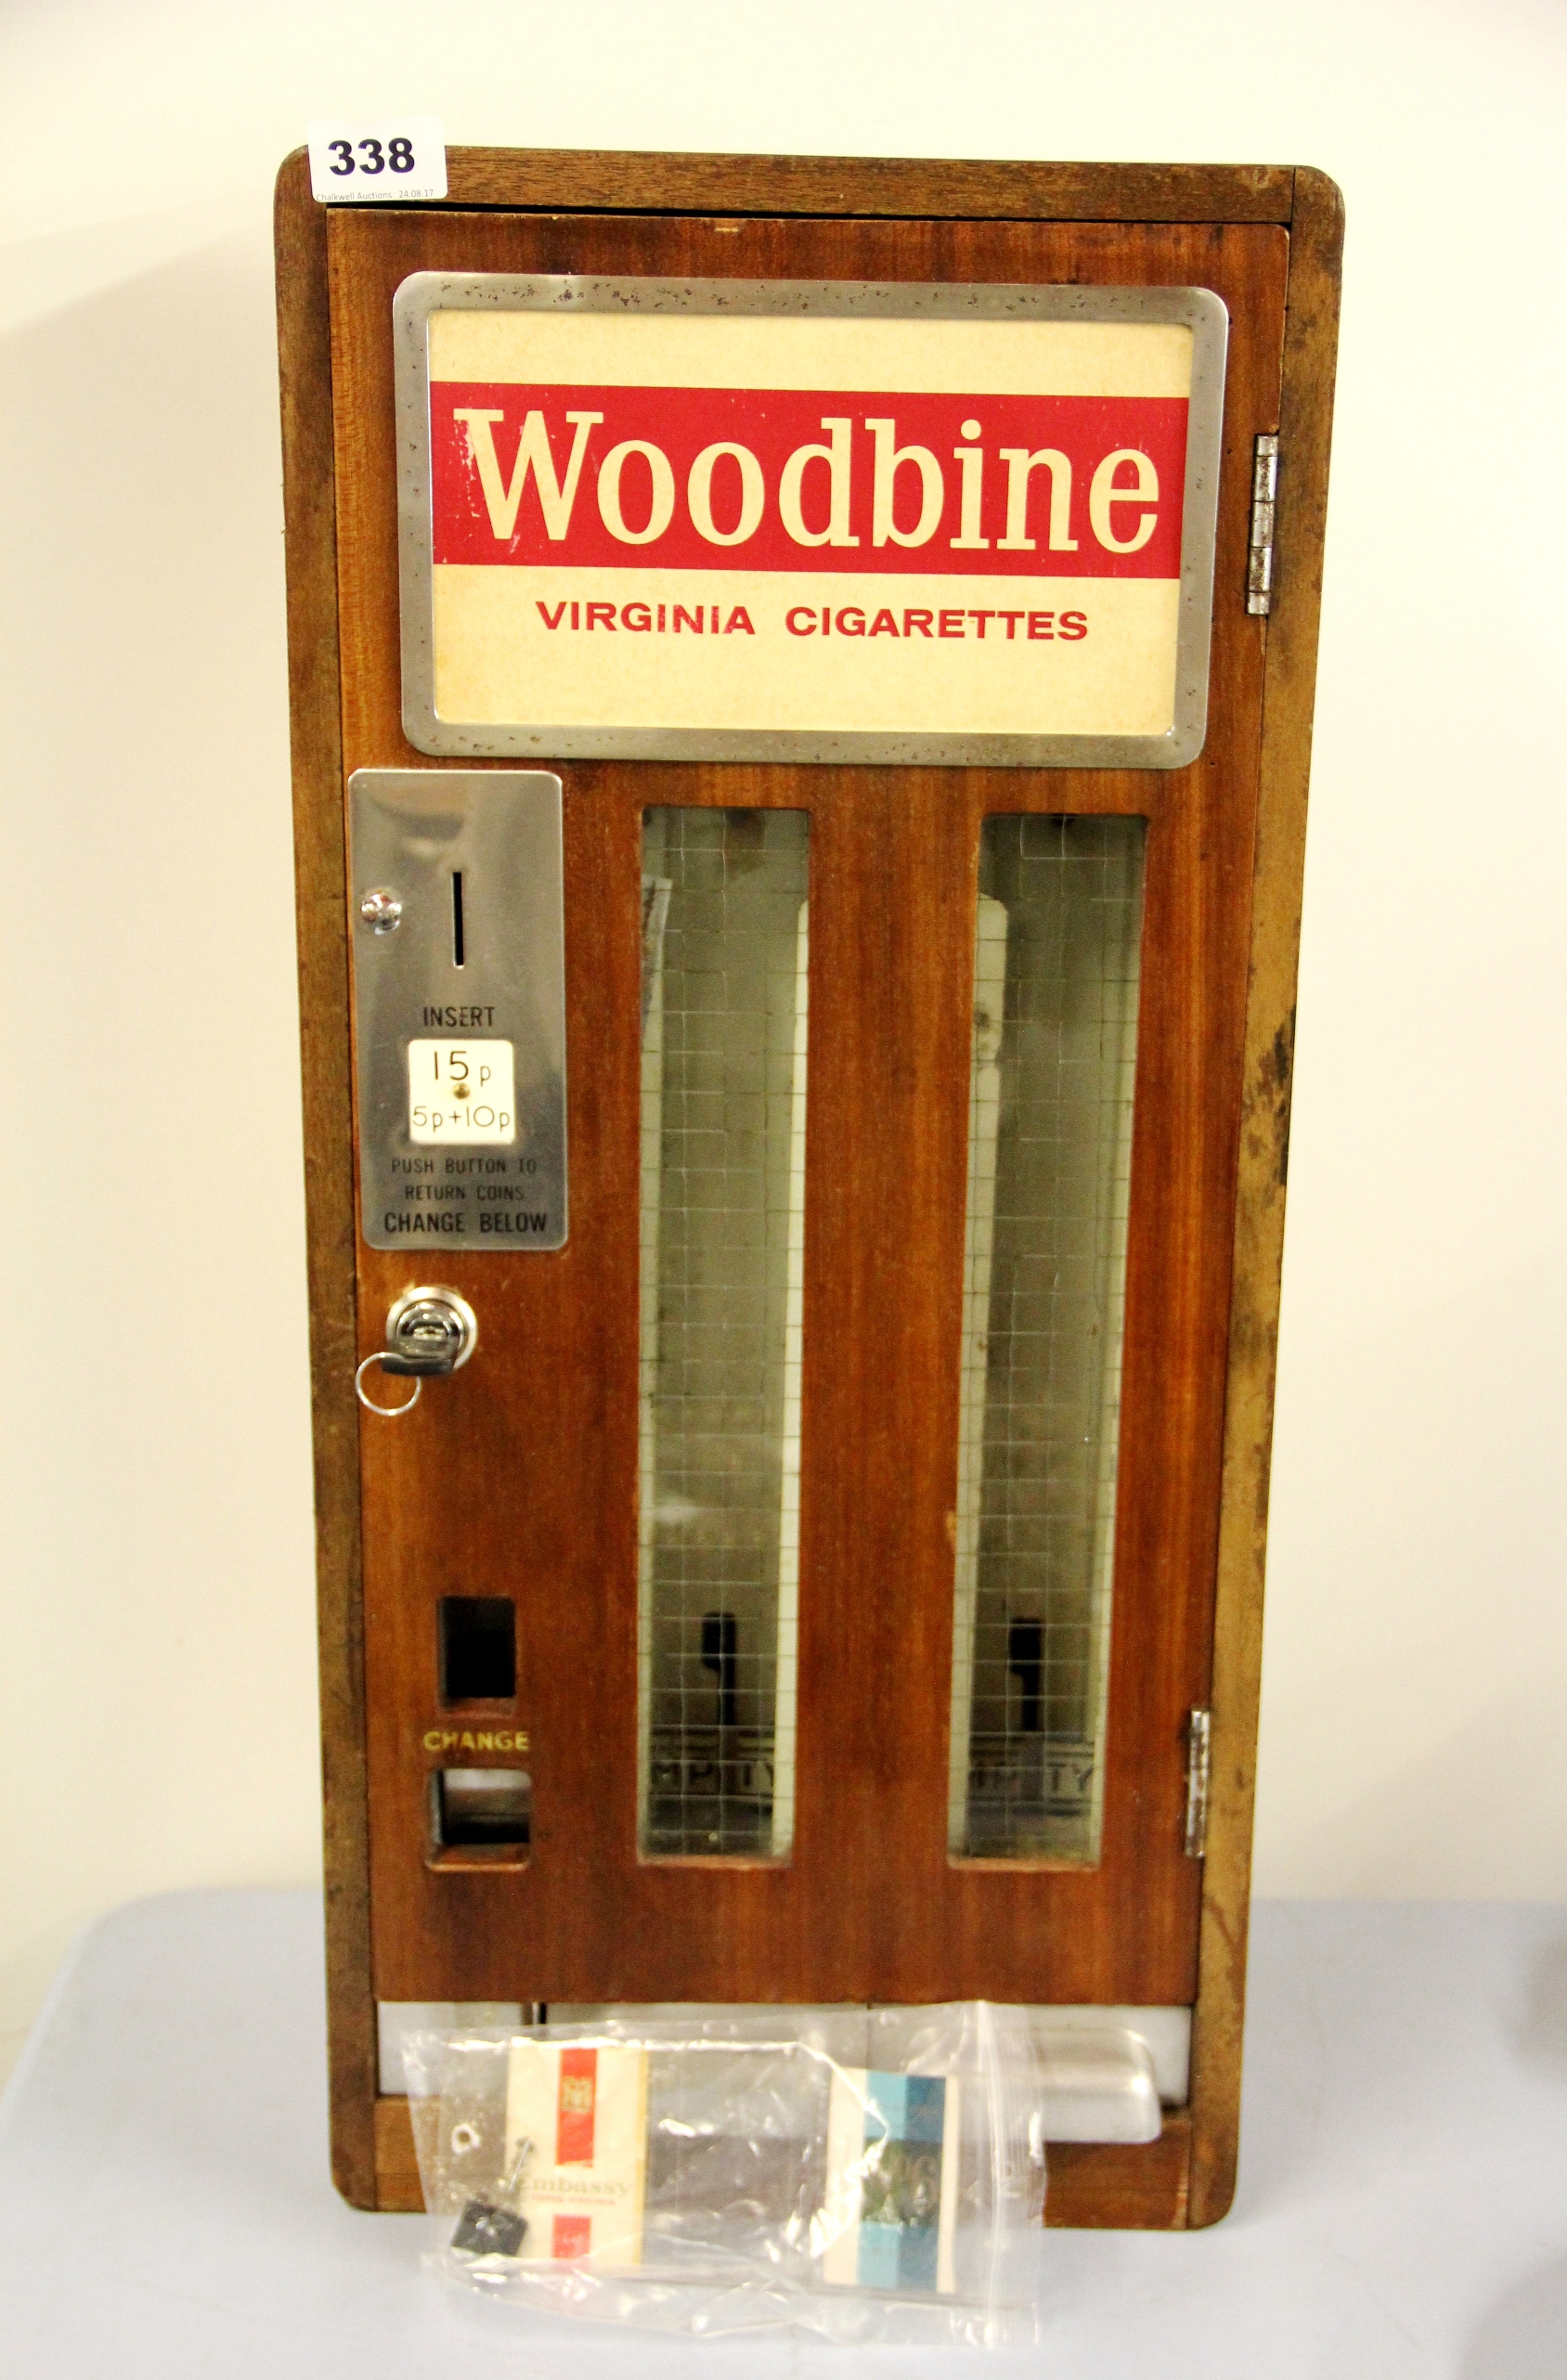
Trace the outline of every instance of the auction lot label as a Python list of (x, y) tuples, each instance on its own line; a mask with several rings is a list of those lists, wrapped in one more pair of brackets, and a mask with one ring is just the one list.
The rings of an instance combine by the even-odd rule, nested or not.
[(404, 465), (402, 582), (406, 726), (417, 746), (435, 753), (1178, 766), (1201, 748), (1225, 317), (1204, 291), (452, 279), (425, 273), (397, 292)]

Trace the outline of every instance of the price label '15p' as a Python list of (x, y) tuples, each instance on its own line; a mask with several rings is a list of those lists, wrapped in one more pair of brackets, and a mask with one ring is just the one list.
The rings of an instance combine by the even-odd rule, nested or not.
[(325, 203), (441, 200), (448, 194), (444, 129), (439, 119), (399, 117), (371, 120), (318, 120), (308, 124), (308, 143), (313, 197)]
[(509, 1039), (455, 1041), (418, 1039), (408, 1041), (409, 1137), (417, 1146), (442, 1143), (504, 1145), (515, 1141), (514, 1045)]

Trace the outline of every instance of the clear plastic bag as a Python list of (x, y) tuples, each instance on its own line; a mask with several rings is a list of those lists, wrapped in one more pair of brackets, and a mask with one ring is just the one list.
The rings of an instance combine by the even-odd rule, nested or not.
[(587, 2024), (416, 2033), (405, 2038), (404, 2060), (425, 2200), (435, 2233), (434, 2259), (457, 2282), (542, 2309), (661, 2330), (714, 2335), (792, 2324), (835, 2339), (1015, 2345), (1038, 2337), (1035, 2296), (1044, 2190), (1041, 2079), (1026, 2011), (971, 2001), (917, 2009), (631, 2011)]

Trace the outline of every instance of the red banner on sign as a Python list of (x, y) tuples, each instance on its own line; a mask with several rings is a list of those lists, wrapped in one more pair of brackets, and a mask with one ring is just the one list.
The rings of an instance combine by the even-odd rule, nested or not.
[(434, 563), (740, 571), (1173, 579), (1179, 576), (1188, 404), (1171, 398), (563, 386), (433, 382), (431, 386)]
[(594, 2149), (598, 2052), (594, 2049), (562, 2049), (560, 2060), (556, 2165), (592, 2164)]

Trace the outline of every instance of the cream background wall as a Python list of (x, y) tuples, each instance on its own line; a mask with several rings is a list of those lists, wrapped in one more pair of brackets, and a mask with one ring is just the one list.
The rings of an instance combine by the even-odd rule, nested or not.
[(273, 171), (312, 114), (392, 108), (440, 113), (453, 142), (1314, 162), (1345, 187), (1351, 229), (1310, 848), (1271, 1568), (1257, 1884), (1270, 1894), (1567, 1895), (1567, 1593), (1562, 1592), (1564, 849), (1560, 177), (1567, 19), (1546, 0), (1319, 0), (1304, 5), (805, 0), (796, 5), (278, 0), (247, 12), (181, 0), (7, 0), (0, 11), (4, 178), (3, 948), (0, 1716), (0, 2024), (16, 2042), (72, 1931), (118, 1899), (180, 1884), (307, 1880), (318, 1864), (307, 1411), (269, 195)]

